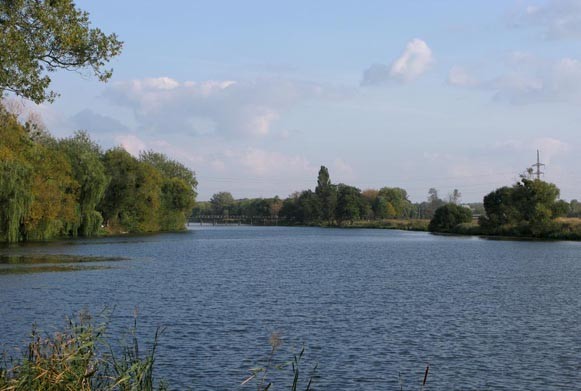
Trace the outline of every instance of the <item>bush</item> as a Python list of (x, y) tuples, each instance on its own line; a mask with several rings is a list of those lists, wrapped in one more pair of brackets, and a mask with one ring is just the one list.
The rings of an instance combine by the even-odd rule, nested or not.
[(454, 204), (447, 204), (435, 210), (434, 216), (430, 222), (428, 228), (432, 232), (450, 232), (459, 224), (472, 222), (472, 213), (470, 209)]

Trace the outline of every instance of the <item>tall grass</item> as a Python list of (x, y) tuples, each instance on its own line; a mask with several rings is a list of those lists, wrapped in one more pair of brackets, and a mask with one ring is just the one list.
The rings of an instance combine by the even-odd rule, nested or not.
[(153, 374), (154, 360), (159, 330), (156, 332), (152, 347), (142, 353), (136, 336), (136, 321), (131, 330), (132, 339), (129, 343), (125, 343), (113, 348), (106, 340), (106, 323), (98, 325), (87, 312), (81, 312), (76, 316), (68, 319), (62, 331), (49, 335), (44, 335), (34, 327), (27, 347), (21, 356), (9, 358), (5, 355), (0, 367), (0, 390), (5, 391), (95, 391), (99, 390), (140, 391), (166, 390), (164, 382), (156, 382)]

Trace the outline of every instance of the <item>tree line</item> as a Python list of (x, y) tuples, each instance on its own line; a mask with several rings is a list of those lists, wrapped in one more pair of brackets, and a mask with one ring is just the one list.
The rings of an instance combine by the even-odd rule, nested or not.
[(11, 242), (30, 240), (42, 240), (60, 237), (95, 236), (103, 230), (113, 233), (126, 232), (148, 232), (183, 229), (194, 205), (197, 183), (194, 173), (186, 167), (162, 154), (151, 151), (143, 152), (137, 159), (119, 146), (105, 151), (84, 132), (77, 132), (72, 138), (56, 139), (40, 126), (30, 121), (22, 124), (15, 115), (10, 113), (0, 104), (0, 241)]
[[(351, 224), (356, 221), (367, 220), (402, 219), (430, 219), (437, 208), (443, 205), (447, 202), (439, 197), (438, 191), (434, 188), (429, 189), (427, 201), (419, 203), (412, 203), (406, 190), (398, 187), (384, 187), (380, 189), (367, 189), (363, 191), (356, 187), (342, 183), (336, 184), (332, 183), (329, 172), (325, 166), (321, 166), (317, 178), (317, 184), (314, 190), (305, 190), (293, 193), (284, 200), (277, 196), (272, 198), (236, 199), (228, 192), (220, 192), (213, 195), (209, 201), (197, 203), (192, 213), (192, 217), (207, 215), (234, 216), (276, 217), (288, 224), (307, 225), (326, 225), (330, 226)], [(448, 202), (459, 203), (462, 194), (455, 189), (448, 197)]]
[(581, 217), (581, 203), (574, 199), (569, 203), (559, 198), (561, 192), (556, 185), (534, 178), (529, 171), (522, 175), (520, 181), (511, 186), (503, 186), (491, 192), (484, 197), (483, 202), (484, 214), (474, 221), (470, 210), (456, 205), (444, 205), (437, 209), (429, 227), (430, 231), (441, 232), (514, 236), (569, 239), (581, 239), (581, 224), (573, 219), (559, 219), (563, 217)]

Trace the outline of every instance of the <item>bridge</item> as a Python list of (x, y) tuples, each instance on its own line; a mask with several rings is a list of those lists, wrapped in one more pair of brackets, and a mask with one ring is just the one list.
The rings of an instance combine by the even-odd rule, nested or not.
[(284, 221), (284, 219), (277, 216), (257, 216), (235, 215), (200, 215), (196, 216), (191, 216), (188, 221), (188, 224), (211, 225), (278, 225), (279, 221)]

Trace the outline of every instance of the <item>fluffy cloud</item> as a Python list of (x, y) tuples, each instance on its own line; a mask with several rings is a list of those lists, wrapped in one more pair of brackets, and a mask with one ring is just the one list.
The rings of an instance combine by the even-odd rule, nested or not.
[(379, 84), (390, 80), (394, 80), (402, 82), (407, 82), (415, 80), (425, 73), (431, 66), (434, 61), (432, 51), (425, 41), (417, 38), (409, 42), (403, 52), (390, 66), (379, 64), (373, 65), (364, 72), (362, 83), (364, 85), (370, 85)]
[(242, 82), (226, 80), (222, 81), (182, 82), (166, 77), (138, 80), (116, 83), (106, 91), (105, 96), (113, 103), (131, 109), (142, 129), (154, 132), (172, 132), (198, 135), (203, 134), (211, 134), (225, 136), (264, 136), (270, 133), (273, 123), (287, 110), (309, 99), (340, 96), (342, 92), (316, 83), (278, 79), (262, 79)]
[(581, 38), (581, 3), (577, 0), (551, 0), (541, 5), (535, 5), (531, 4), (523, 8), (515, 17), (515, 24), (518, 26), (540, 26), (543, 30), (543, 36), (548, 39), (577, 38)]

